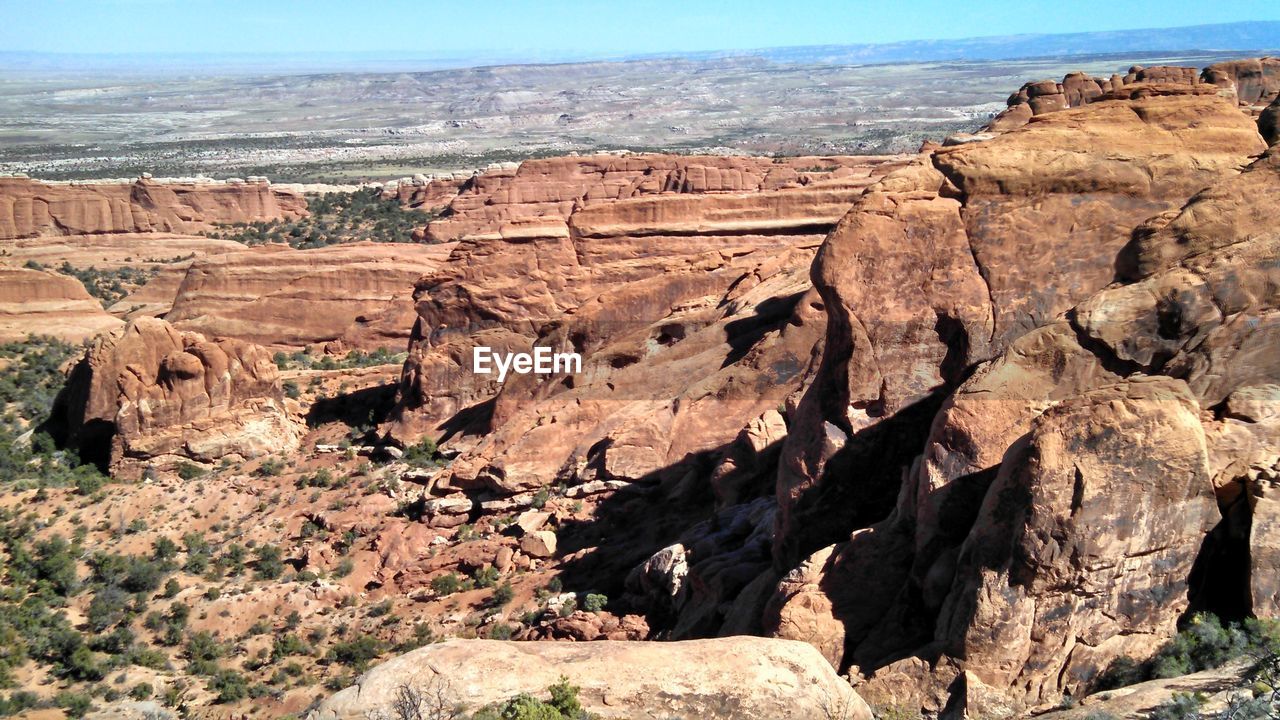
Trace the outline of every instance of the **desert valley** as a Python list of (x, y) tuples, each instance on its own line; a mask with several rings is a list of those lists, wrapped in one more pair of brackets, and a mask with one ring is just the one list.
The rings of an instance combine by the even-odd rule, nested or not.
[[(207, 116), (144, 142), (105, 123), (94, 100), (41, 127), (40, 113), (72, 106), (71, 90), (8, 93), (0, 182), (0, 715), (39, 718), (541, 719), (583, 718), (1266, 718), (1280, 711), (1280, 57), (1189, 50), (1137, 66), (1109, 56), (948, 65), (841, 66), (822, 87), (808, 64), (773, 72), (742, 58), (567, 66), (469, 69), (395, 77), (306, 76), (301, 87), (365, 87), (366, 114), (397, 130), (373, 152), (335, 128), (296, 124), (264, 141), (249, 125), (215, 138)], [(482, 353), (536, 353), (541, 347), (582, 361), (554, 372), (477, 373)], [(254, 87), (284, 117), (307, 105), (272, 83), (224, 78), (202, 112)], [(601, 88), (617, 82), (650, 99), (661, 91), (640, 78), (674, 77), (669, 105), (655, 107)], [(874, 74), (878, 89), (858, 99), (846, 88)], [(481, 74), (505, 85), (449, 93)], [(143, 97), (128, 83), (88, 92)], [(147, 103), (178, 102), (147, 84)]]

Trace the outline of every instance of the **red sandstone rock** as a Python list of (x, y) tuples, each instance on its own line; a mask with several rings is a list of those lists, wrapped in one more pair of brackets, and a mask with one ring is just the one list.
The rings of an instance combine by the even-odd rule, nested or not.
[(249, 222), (298, 217), (305, 214), (306, 203), (300, 195), (272, 188), (268, 183), (165, 183), (144, 179), (128, 184), (83, 183), (49, 184), (23, 178), (0, 178), (0, 240), (50, 235), (79, 235), (105, 233), (196, 232), (209, 229), (216, 223)]
[(0, 342), (26, 339), (30, 335), (52, 336), (65, 341), (78, 343), (121, 326), (121, 321), (106, 312), (98, 300), (90, 295), (79, 281), (72, 277), (53, 272), (0, 265)]
[(123, 331), (100, 339), (74, 369), (55, 411), (55, 418), (65, 423), (64, 433), (69, 444), (80, 449), (87, 458), (106, 462), (123, 475), (136, 474), (140, 465), (149, 462), (172, 462), (182, 457), (207, 462), (225, 458), (252, 458), (297, 447), (301, 431), (284, 409), (284, 397), (271, 356), (263, 348), (231, 340), (209, 341), (199, 334), (179, 332), (164, 321), (142, 317), (130, 323)]
[[(436, 269), (452, 250), (452, 244), (432, 245), (388, 243), (353, 243), (300, 251), (273, 244), (195, 260), (185, 272), (166, 319), (178, 328), (267, 345), (297, 347), (340, 340), (347, 348), (370, 349), (385, 347), (400, 351), (414, 326), (413, 304), (409, 296), (413, 283), (421, 276)], [(122, 304), (137, 302), (126, 298)]]

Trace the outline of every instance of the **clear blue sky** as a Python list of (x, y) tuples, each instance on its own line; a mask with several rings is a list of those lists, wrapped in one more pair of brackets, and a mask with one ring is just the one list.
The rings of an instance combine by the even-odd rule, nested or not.
[(447, 0), (0, 0), (0, 50), (66, 52), (355, 52), (412, 51), (433, 54), (500, 53), (506, 55), (608, 55), (820, 44), (869, 43), (1023, 33), (1074, 32), (1280, 19), (1280, 0), (1136, 0), (810, 0)]

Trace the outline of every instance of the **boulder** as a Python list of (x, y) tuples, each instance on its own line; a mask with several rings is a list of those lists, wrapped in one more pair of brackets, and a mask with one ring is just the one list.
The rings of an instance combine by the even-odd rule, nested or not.
[(134, 475), (148, 462), (170, 463), (182, 459), (211, 462), (223, 459), (242, 460), (297, 448), (302, 432), (301, 425), (287, 412), (277, 369), (268, 352), (261, 347), (232, 340), (210, 341), (200, 334), (180, 332), (162, 319), (138, 318), (117, 332), (99, 339), (74, 368), (54, 408), (54, 428), (87, 459), (110, 465), (119, 474)]
[(564, 677), (580, 688), (579, 697), (585, 710), (605, 718), (736, 717), (819, 720), (833, 717), (870, 720), (870, 709), (812, 648), (801, 642), (736, 636), (736, 638), (659, 643), (605, 641), (582, 643), (546, 643), (456, 640), (430, 645), (376, 666), (358, 679), (357, 684), (323, 701), (307, 716), (309, 720), (355, 720), (389, 712), (402, 687), (434, 699), (438, 695), (471, 711), (503, 702), (522, 692), (547, 700), (547, 688)]
[(536, 530), (525, 535), (520, 539), (519, 548), (525, 554), (534, 558), (550, 558), (556, 556), (557, 538), (553, 531), (545, 530)]

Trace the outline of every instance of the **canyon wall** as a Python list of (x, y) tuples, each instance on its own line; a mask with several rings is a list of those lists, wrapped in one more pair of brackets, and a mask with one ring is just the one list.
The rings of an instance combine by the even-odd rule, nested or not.
[[(1280, 438), (1268, 412), (1230, 413), (1232, 397), (1273, 397), (1280, 368), (1261, 348), (1274, 344), (1276, 233), (1267, 218), (1278, 179), (1275, 151), (1249, 164), (1265, 147), (1251, 119), (1226, 99), (1192, 89), (1099, 101), (1050, 114), (990, 140), (939, 150), (907, 181), (868, 194), (828, 238), (815, 262), (814, 278), (828, 309), (827, 352), (784, 445), (778, 478), (779, 518), (773, 553), (784, 576), (764, 615), (771, 633), (813, 642), (839, 667), (855, 666), (866, 680), (858, 689), (871, 703), (942, 711), (949, 702), (970, 714), (999, 715), (995, 708), (965, 707), (966, 698), (1000, 697), (1005, 714), (1056, 703), (1063, 694), (1079, 695), (1119, 657), (1148, 657), (1170, 636), (1187, 608), (1209, 609), (1228, 617), (1274, 614), (1269, 526), (1248, 525), (1250, 513), (1268, 512)], [(1258, 557), (1250, 573), (1221, 575), (1242, 557)], [(940, 250), (949, 242), (959, 247), (953, 260)], [(1250, 537), (1243, 548), (1226, 537)]]
[(31, 335), (44, 335), (75, 343), (81, 342), (103, 332), (120, 327), (123, 322), (104, 311), (99, 301), (91, 296), (79, 281), (71, 277), (47, 271), (0, 265), (0, 342), (22, 340)]
[(210, 229), (218, 223), (239, 223), (305, 216), (306, 203), (301, 195), (275, 188), (265, 181), (245, 183), (215, 182), (161, 182), (145, 178), (129, 183), (47, 183), (20, 177), (0, 177), (0, 240), (45, 236), (169, 232), (191, 234)]
[[(213, 336), (285, 348), (334, 343), (331, 349), (338, 353), (346, 349), (370, 350), (383, 347), (399, 353), (405, 346), (415, 322), (411, 288), (420, 277), (435, 270), (453, 251), (453, 244), (368, 243), (364, 241), (302, 251), (279, 245), (266, 245), (196, 259), (186, 268), (173, 291), (171, 307), (165, 310), (164, 318), (176, 327)], [(118, 303), (126, 307), (145, 302), (154, 291), (150, 284), (139, 291), (139, 297), (127, 297)]]

